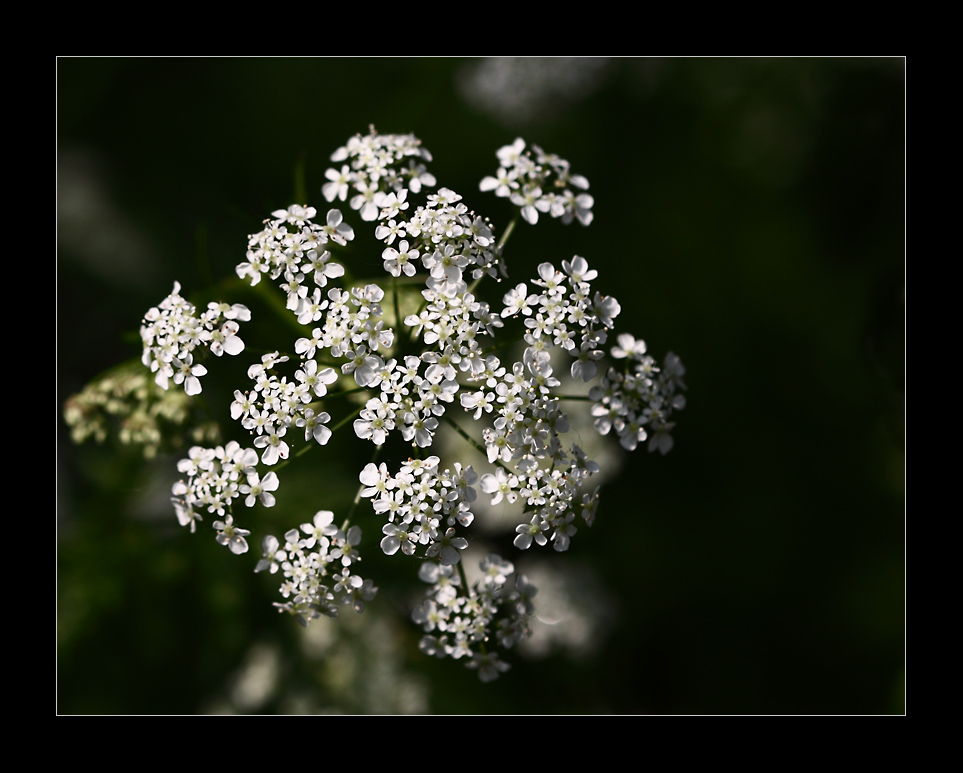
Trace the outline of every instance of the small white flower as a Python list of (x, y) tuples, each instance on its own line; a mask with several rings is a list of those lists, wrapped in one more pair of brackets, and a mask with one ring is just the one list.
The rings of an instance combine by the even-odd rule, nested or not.
[(215, 355), (220, 356), (224, 353), (235, 355), (239, 354), (243, 351), (245, 347), (244, 343), (238, 335), (239, 327), (238, 322), (228, 319), (220, 329), (212, 333), (210, 348)]
[(604, 356), (604, 352), (595, 348), (593, 341), (587, 340), (581, 346), (578, 358), (572, 363), (571, 370), (572, 378), (581, 380), (586, 383), (592, 380), (596, 376), (598, 369), (596, 362)]
[(193, 364), (193, 355), (187, 354), (183, 361), (176, 358), (172, 361), (174, 368), (173, 380), (175, 384), (184, 384), (186, 394), (193, 396), (201, 393), (202, 389), (199, 378), (207, 373), (207, 369), (201, 364)]
[(415, 551), (415, 543), (411, 540), (410, 536), (405, 528), (392, 523), (388, 523), (383, 526), (382, 530), (385, 535), (380, 544), (383, 551), (386, 555), (394, 555), (400, 549), (405, 555), (413, 555)]
[(529, 296), (527, 292), (527, 287), (525, 283), (519, 283), (515, 288), (506, 293), (503, 299), (504, 308), (501, 313), (501, 317), (506, 318), (510, 316), (514, 316), (520, 313), (527, 316), (532, 314), (531, 306), (536, 304), (538, 300), (537, 296)]
[(326, 445), (333, 433), (331, 429), (325, 426), (330, 420), (330, 416), (326, 411), (316, 415), (312, 409), (308, 408), (305, 411), (303, 416), (296, 419), (296, 426), (305, 428), (305, 441), (309, 440), (313, 437), (320, 445)]
[(196, 521), (203, 520), (202, 516), (194, 510), (193, 503), (177, 498), (172, 498), (171, 501), (174, 506), (178, 521), (181, 526), (189, 526), (192, 533), (196, 532)]
[(468, 542), (465, 538), (455, 536), (455, 530), (453, 527), (448, 529), (445, 533), (429, 546), (426, 555), (430, 557), (438, 556), (440, 561), (443, 566), (453, 566), (459, 562), (461, 557), (459, 551), (466, 549), (468, 546)]
[(399, 241), (398, 250), (390, 246), (383, 251), (384, 269), (397, 278), (403, 273), (407, 276), (414, 276), (417, 268), (414, 262), (418, 259), (419, 253), (418, 249), (411, 248), (407, 240)]
[(227, 515), (224, 521), (214, 521), (213, 526), (218, 532), (216, 540), (219, 544), (228, 546), (232, 553), (239, 555), (248, 552), (248, 544), (244, 537), (249, 535), (251, 531), (234, 526), (232, 515)]
[(288, 458), (289, 452), (289, 448), (286, 442), (282, 438), (286, 431), (284, 427), (274, 428), (267, 425), (263, 434), (258, 435), (254, 441), (255, 447), (264, 449), (261, 456), (261, 462), (271, 467), (280, 460)]
[(301, 529), (307, 536), (303, 546), (310, 550), (314, 548), (317, 543), (326, 548), (329, 544), (329, 537), (332, 537), (338, 533), (337, 527), (333, 525), (334, 515), (332, 511), (322, 510), (317, 512), (310, 523), (301, 524)]
[(504, 499), (513, 504), (519, 496), (515, 490), (519, 484), (517, 476), (508, 474), (503, 468), (498, 467), (494, 474), (485, 474), (480, 477), (479, 485), (482, 491), (492, 495), (491, 505), (496, 505)]
[(329, 182), (325, 183), (322, 188), (323, 195), (328, 202), (332, 202), (336, 198), (344, 202), (347, 198), (351, 177), (350, 169), (348, 165), (343, 165), (339, 171), (329, 167), (325, 174)]
[(517, 180), (517, 171), (513, 169), (508, 170), (500, 166), (495, 176), (487, 176), (482, 179), (479, 187), (481, 191), (494, 191), (496, 196), (505, 198), (511, 196), (512, 192), (518, 188), (519, 184)]
[(266, 569), (273, 574), (277, 572), (280, 564), (284, 562), (287, 557), (284, 551), (279, 549), (280, 546), (277, 538), (271, 535), (266, 535), (262, 541), (262, 548), (263, 556), (256, 566), (254, 572), (260, 572)]
[(545, 545), (548, 540), (546, 533), (549, 528), (549, 524), (536, 514), (527, 524), (521, 524), (516, 527), (517, 535), (514, 540), (514, 544), (518, 549), (526, 550), (531, 546), (533, 541), (540, 545)]
[(640, 357), (646, 353), (646, 343), (642, 340), (636, 340), (630, 333), (623, 333), (618, 335), (617, 340), (617, 344), (611, 348), (611, 354), (614, 358), (623, 359), (629, 357)]
[(578, 256), (574, 256), (572, 261), (563, 261), (562, 264), (563, 269), (576, 283), (589, 282), (597, 278), (598, 272), (593, 269), (589, 269), (587, 261), (582, 257)]
[(265, 507), (271, 507), (277, 502), (272, 492), (278, 489), (279, 481), (275, 472), (271, 471), (261, 480), (257, 472), (248, 473), (246, 484), (242, 484), (239, 488), (240, 493), (247, 495), (245, 502), (247, 507), (252, 507), (259, 498)]

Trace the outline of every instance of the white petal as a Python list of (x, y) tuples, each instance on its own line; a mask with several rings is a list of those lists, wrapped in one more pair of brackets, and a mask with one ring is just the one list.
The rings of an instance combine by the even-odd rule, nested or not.
[(226, 339), (223, 345), (224, 351), (231, 355), (236, 355), (244, 350), (245, 346), (242, 340), (238, 336), (233, 336)]

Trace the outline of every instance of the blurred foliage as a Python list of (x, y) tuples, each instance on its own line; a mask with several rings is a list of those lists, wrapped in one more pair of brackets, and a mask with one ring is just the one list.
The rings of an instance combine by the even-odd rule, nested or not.
[[(336, 712), (359, 713), (902, 713), (904, 649), (904, 360), (905, 62), (901, 59), (643, 59), (588, 60), (60, 58), (57, 65), (58, 179), (58, 410), (96, 374), (137, 355), (139, 319), (180, 281), (188, 298), (250, 303), (257, 316), (262, 301), (232, 279), (250, 234), (271, 211), (298, 200), (324, 209), (320, 188), (330, 153), (357, 131), (414, 132), (432, 153), (436, 178), (502, 227), (510, 214), (504, 201), (478, 191), (478, 180), (495, 170), (495, 150), (520, 136), (562, 156), (590, 180), (596, 219), (589, 229), (552, 222), (515, 229), (507, 255), (512, 278), (523, 282), (539, 263), (584, 255), (622, 307), (617, 329), (645, 339), (657, 357), (671, 348), (688, 367), (689, 406), (680, 416), (672, 454), (630, 456), (604, 491), (596, 526), (579, 531), (568, 554), (521, 556), (560, 585), (560, 608), (584, 621), (580, 637), (546, 625), (556, 644), (515, 657), (511, 672), (488, 686), (453, 661), (432, 661), (421, 654), (406, 610), (418, 586), (408, 565), (379, 556), (375, 521), (367, 525), (364, 573), (383, 589), (370, 608), (304, 635), (292, 619), (276, 615), (277, 578), (252, 573), (259, 547), (239, 560), (209, 537), (179, 528), (168, 500), (177, 456), (148, 459), (114, 444), (74, 446), (58, 417), (58, 712), (63, 713)], [(283, 530), (323, 509), (346, 509), (369, 449), (350, 441), (321, 460), (313, 453), (286, 470), (276, 510), (258, 510), (258, 528)], [(202, 396), (228, 438), (233, 431), (226, 407), (248, 364), (224, 360)], [(260, 323), (254, 347), (280, 345)]]

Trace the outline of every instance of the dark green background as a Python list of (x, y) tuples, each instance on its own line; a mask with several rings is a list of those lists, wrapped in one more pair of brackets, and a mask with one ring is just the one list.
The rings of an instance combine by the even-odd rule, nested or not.
[[(429, 661), (416, 650), (417, 635), (398, 613), (404, 602), (388, 589), (400, 564), (379, 560), (372, 522), (366, 571), (381, 572), (378, 612), (392, 631), (385, 651), (369, 656), (422, 685), (422, 710), (443, 713), (899, 713), (903, 712), (904, 616), (904, 347), (905, 65), (904, 59), (634, 59), (559, 63), (538, 93), (539, 73), (500, 86), (502, 97), (521, 95), (526, 114), (493, 113), (470, 77), (484, 62), (452, 59), (59, 59), (57, 63), (58, 149), (58, 711), (62, 713), (190, 713), (226, 709), (232, 678), (255, 643), (280, 653), (278, 691), (254, 711), (394, 711), (367, 686), (330, 687), (339, 661), (304, 655), (294, 622), (273, 612), (277, 584), (212, 542), (207, 524), (197, 536), (178, 528), (166, 502), (176, 457), (150, 464), (110, 446), (71, 446), (59, 411), (65, 399), (103, 369), (137, 354), (139, 318), (180, 280), (189, 297), (232, 275), (250, 234), (271, 211), (291, 203), (302, 189), (323, 212), (320, 189), (330, 153), (358, 131), (413, 132), (434, 155), (433, 173), (498, 225), (510, 214), (505, 202), (476, 190), (482, 176), (495, 172), (495, 150), (520, 136), (566, 158), (591, 181), (596, 217), (590, 228), (550, 221), (517, 229), (508, 245), (513, 277), (523, 281), (538, 263), (582, 255), (601, 273), (597, 285), (622, 302), (618, 328), (645, 339), (655, 354), (674, 349), (688, 366), (689, 406), (679, 416), (675, 449), (666, 457), (637, 452), (603, 493), (598, 521), (562, 556), (544, 554), (566, 572), (591, 571), (616, 609), (613, 627), (592, 632), (598, 646), (588, 658), (514, 659), (512, 672), (489, 686), (453, 661)], [(346, 447), (337, 459), (300, 467), (271, 518), (294, 517), (344, 506), (353, 493), (353, 474), (370, 450)], [(205, 393), (213, 400), (239, 385), (228, 380)]]

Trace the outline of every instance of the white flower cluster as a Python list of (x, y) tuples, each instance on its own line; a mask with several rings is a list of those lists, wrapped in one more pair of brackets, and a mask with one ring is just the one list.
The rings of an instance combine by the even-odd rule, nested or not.
[[(351, 422), (355, 435), (378, 448), (399, 437), (415, 457), (394, 466), (371, 461), (359, 474), (359, 495), (381, 519), (381, 551), (422, 560), (421, 577), (433, 585), (428, 598), (414, 613), (425, 632), (424, 651), (465, 660), (487, 681), (507, 668), (494, 651), (494, 643), (506, 648), (526, 633), (535, 587), (507, 561), (492, 554), (482, 562), (482, 578), (469, 588), (462, 563), (479, 490), (493, 502), (519, 502), (525, 513), (513, 540), (518, 550), (551, 544), (555, 551), (567, 550), (578, 523), (593, 524), (600, 490), (590, 479), (601, 469), (569, 436), (568, 400), (590, 408), (598, 433), (616, 432), (624, 448), (633, 449), (652, 432), (649, 448), (666, 453), (671, 447), (672, 412), (684, 406), (681, 362), (673, 354), (657, 369), (641, 341), (623, 333), (609, 353), (626, 362), (623, 372), (602, 364), (608, 337), (622, 308), (616, 300), (592, 288), (598, 274), (582, 256), (538, 266), (536, 276), (501, 293), (501, 307), (494, 309), (475, 293), (483, 279), (502, 280), (507, 274), (491, 223), (469, 211), (458, 194), (446, 188), (428, 194), (435, 181), (424, 165), (431, 157), (411, 135), (380, 135), (373, 131), (336, 150), (323, 192), (325, 199), (346, 201), (372, 229), (389, 283), (388, 293), (377, 281), (346, 282), (344, 268), (331, 255), (356, 237), (338, 209), (330, 209), (322, 226), (313, 207), (296, 205), (275, 212), (248, 241), (246, 260), (236, 267), (237, 275), (254, 286), (267, 276), (285, 295), (287, 308), (306, 332), (294, 342), (295, 364), (279, 351), (265, 355), (247, 371), (254, 387), (235, 391), (230, 415), (253, 436), (253, 447), (194, 448), (178, 468), (189, 477), (173, 486), (178, 520), (193, 530), (203, 511), (216, 513), (217, 540), (236, 553), (246, 552), (248, 531), (235, 525), (230, 507), (235, 499), (272, 506), (279, 479), (273, 469), (261, 479), (256, 466), (278, 467), (292, 456), (292, 437), (303, 429), (305, 441), (325, 446), (338, 428)], [(360, 612), (378, 589), (355, 573), (362, 530), (348, 518), (339, 529), (329, 511), (319, 511), (312, 523), (287, 531), (282, 542), (270, 534), (263, 539), (264, 556), (255, 570), (283, 573), (281, 609), (304, 623), (348, 605)], [(158, 381), (184, 381), (189, 395), (200, 390), (191, 350), (202, 341), (216, 353), (242, 351), (236, 321), (251, 318), (244, 306), (212, 305), (200, 320), (176, 292), (144, 320), (145, 363), (158, 372)], [(480, 188), (512, 199), (524, 219), (535, 224), (539, 212), (589, 225), (592, 201), (585, 178), (571, 173), (568, 163), (520, 140), (498, 151), (499, 175), (483, 179)], [(490, 472), (427, 454), (445, 422), (488, 457)], [(354, 410), (332, 426), (326, 407), (356, 392), (364, 393)], [(508, 326), (525, 347), (518, 359), (506, 357), (495, 334)], [(590, 387), (588, 396), (559, 394), (558, 367)], [(474, 436), (454, 420), (452, 410), (467, 418)], [(339, 379), (351, 377), (351, 386), (332, 392)], [(424, 192), (422, 205), (408, 199)]]
[(468, 667), (478, 669), (482, 681), (491, 681), (510, 668), (489, 645), (493, 637), (503, 649), (510, 649), (517, 641), (530, 633), (528, 622), (534, 612), (532, 601), (538, 590), (523, 574), (516, 574), (512, 563), (495, 554), (490, 554), (480, 562), (481, 576), (470, 588), (463, 590), (459, 576), (448, 566), (425, 562), (421, 566), (418, 577), (431, 585), (425, 601), (412, 611), (412, 619), (426, 632), (419, 643), (422, 652), (439, 657), (466, 658)]
[(521, 283), (504, 296), (501, 317), (524, 315), (527, 330), (524, 339), (527, 346), (523, 361), (539, 370), (547, 366), (548, 360), (546, 353), (557, 347), (565, 351), (575, 359), (571, 367), (572, 377), (589, 383), (597, 373), (596, 363), (603, 355), (601, 348), (607, 340), (607, 330), (612, 328), (621, 308), (615, 298), (592, 292), (590, 282), (597, 277), (597, 271), (589, 269), (587, 261), (578, 255), (570, 261), (562, 261), (563, 273), (547, 262), (538, 267), (539, 279), (533, 281), (534, 285), (544, 288), (544, 292), (529, 293), (526, 283)]
[(505, 499), (512, 503), (521, 497), (529, 514), (529, 522), (518, 526), (517, 548), (526, 549), (534, 542), (543, 546), (550, 538), (556, 551), (566, 550), (576, 529), (573, 523), (577, 515), (585, 516), (586, 510), (594, 512), (594, 496), (584, 501), (579, 493), (591, 475), (599, 471), (598, 465), (587, 457), (577, 444), (564, 444), (563, 436), (569, 429), (569, 419), (562, 409), (560, 399), (550, 391), (560, 383), (553, 376), (548, 352), (540, 351), (524, 364), (516, 362), (508, 373), (493, 356), (488, 359), (489, 372), (481, 390), (463, 393), (460, 398), (465, 409), (474, 411), (473, 418), (481, 420), (483, 412), (495, 413), (496, 418), (481, 430), (489, 461), (498, 465), (495, 472), (482, 475), (479, 484), (482, 491), (492, 496), (492, 505)]
[(337, 380), (337, 374), (330, 368), (319, 369), (316, 360), (306, 360), (296, 374), (293, 382), (283, 376), (279, 378), (272, 370), (276, 365), (288, 361), (287, 357), (275, 352), (263, 356), (262, 361), (251, 366), (247, 374), (255, 383), (254, 389), (248, 392), (235, 391), (235, 399), (231, 405), (231, 416), (253, 435), (255, 448), (261, 449), (261, 463), (272, 466), (289, 457), (290, 449), (285, 437), (289, 428), (296, 427), (304, 429), (305, 441), (314, 439), (321, 445), (327, 444), (332, 432), (326, 425), (331, 416), (324, 412), (316, 413), (309, 405), (313, 399), (327, 395), (327, 386)]
[(616, 359), (626, 359), (625, 373), (610, 367), (606, 376), (590, 390), (589, 397), (594, 401), (592, 412), (596, 429), (604, 436), (614, 429), (623, 447), (631, 451), (648, 438), (648, 430), (653, 433), (647, 449), (665, 454), (675, 445), (670, 431), (676, 426), (670, 419), (674, 411), (685, 408), (685, 396), (676, 392), (686, 388), (683, 378), (685, 370), (679, 357), (670, 351), (666, 356), (661, 369), (656, 366), (656, 361), (646, 353), (646, 345), (629, 334), (620, 334), (610, 353)]
[(361, 528), (355, 525), (348, 528), (346, 532), (334, 525), (332, 511), (318, 511), (310, 523), (301, 524), (301, 530), (291, 529), (284, 536), (283, 545), (275, 536), (267, 535), (262, 540), (263, 556), (255, 568), (256, 573), (267, 570), (274, 574), (280, 569), (285, 579), (280, 587), (281, 595), (290, 601), (274, 603), (278, 610), (294, 615), (303, 626), (323, 615), (336, 617), (341, 606), (350, 605), (359, 613), (363, 611), (365, 601), (373, 600), (377, 591), (372, 580), (363, 578), (352, 569), (361, 559), (356, 547), (361, 541)]
[(236, 554), (246, 553), (249, 547), (244, 539), (250, 532), (234, 527), (233, 518), (229, 511), (234, 500), (244, 496), (246, 506), (252, 507), (258, 499), (267, 507), (276, 504), (272, 492), (278, 489), (279, 482), (275, 473), (269, 472), (262, 481), (256, 469), (258, 458), (255, 449), (243, 448), (234, 440), (223, 446), (208, 448), (195, 446), (190, 449), (188, 457), (178, 462), (178, 471), (187, 475), (187, 481), (181, 479), (174, 484), (172, 501), (179, 523), (183, 526), (189, 526), (193, 533), (196, 529), (196, 521), (203, 520), (201, 512), (206, 511), (224, 517), (225, 521), (215, 521), (213, 525), (218, 532), (218, 541), (227, 546)]
[[(320, 309), (324, 308), (320, 296), (329, 279), (344, 276), (344, 267), (331, 261), (332, 255), (326, 247), (329, 243), (344, 246), (355, 237), (353, 229), (345, 223), (339, 210), (333, 209), (328, 212), (324, 227), (311, 221), (317, 214), (315, 208), (292, 205), (286, 210), (278, 210), (272, 213), (272, 219), (265, 220), (265, 228), (248, 238), (247, 260), (237, 265), (236, 272), (240, 278), (248, 280), (252, 286), (258, 284), (263, 274), (274, 280), (283, 279), (281, 287), (287, 294), (287, 308), (296, 312), (303, 325), (319, 318)], [(308, 274), (312, 277), (315, 287), (311, 297), (305, 281)]]
[(547, 154), (539, 147), (534, 145), (527, 151), (525, 141), (518, 137), (513, 144), (501, 148), (497, 153), (499, 168), (494, 176), (486, 176), (481, 182), (481, 190), (494, 192), (496, 196), (509, 198), (516, 206), (520, 207), (522, 217), (531, 224), (536, 224), (540, 213), (546, 213), (555, 218), (561, 218), (566, 225), (576, 219), (586, 227), (593, 219), (592, 207), (595, 200), (586, 192), (590, 185), (584, 176), (572, 174), (569, 162), (553, 154)]
[[(410, 191), (416, 194), (424, 187), (434, 187), (435, 181), (422, 162), (431, 162), (431, 155), (413, 135), (379, 135), (373, 127), (368, 135), (356, 135), (330, 157), (333, 162), (345, 162), (340, 169), (328, 168), (326, 175), (328, 182), (321, 188), (327, 202), (347, 200), (350, 194), (350, 206), (366, 221), (376, 220), (384, 206), (384, 199), (392, 192)], [(407, 166), (400, 165), (407, 160)]]
[[(417, 270), (416, 262), (419, 258), (424, 269), (428, 272), (427, 287), (437, 296), (452, 298), (467, 291), (465, 276), (468, 269), (475, 280), (487, 274), (495, 277), (498, 258), (491, 226), (486, 220), (469, 212), (460, 195), (447, 188), (441, 188), (438, 193), (427, 196), (427, 205), (417, 207), (406, 220), (401, 215), (409, 208), (406, 189), (379, 197), (381, 205), (375, 236), (388, 245), (383, 252), (386, 272), (394, 276), (413, 276)], [(397, 250), (393, 245), (396, 238), (400, 240)]]
[(382, 445), (391, 430), (398, 430), (404, 439), (422, 448), (430, 446), (447, 405), (453, 403), (460, 386), (458, 380), (460, 374), (484, 371), (485, 362), (478, 339), (500, 323), (491, 319), (488, 304), (477, 301), (467, 290), (450, 297), (429, 289), (423, 292), (427, 304), (421, 315), (409, 315), (405, 321), (428, 347), (419, 355), (407, 355), (401, 359), (392, 358), (386, 361), (378, 355), (366, 355), (355, 371), (357, 383), (380, 391), (380, 395), (370, 399), (354, 425), (358, 437), (372, 440), (377, 445)]
[(241, 304), (228, 305), (211, 302), (200, 317), (196, 316), (196, 308), (180, 295), (180, 284), (175, 282), (172, 293), (156, 307), (150, 309), (145, 316), (140, 330), (143, 346), (142, 362), (154, 372), (156, 384), (167, 390), (171, 378), (176, 385), (183, 384), (187, 395), (196, 395), (202, 391), (199, 378), (207, 373), (206, 366), (194, 362), (193, 350), (202, 345), (220, 357), (224, 352), (235, 356), (244, 350), (244, 344), (238, 335), (240, 321), (250, 321), (250, 311)]
[(453, 469), (439, 470), (440, 457), (432, 456), (425, 459), (410, 459), (402, 465), (397, 475), (391, 475), (386, 464), (369, 463), (362, 471), (359, 477), (362, 484), (361, 497), (370, 498), (374, 512), (388, 517), (382, 529), (385, 536), (380, 544), (386, 555), (394, 555), (399, 551), (410, 556), (420, 549), (427, 558), (437, 557), (442, 566), (453, 566), (461, 560), (459, 552), (468, 546), (467, 540), (456, 535), (455, 526), (468, 527), (474, 518), (469, 505), (478, 497), (474, 485), (479, 478), (470, 465), (464, 468), (456, 462)]

